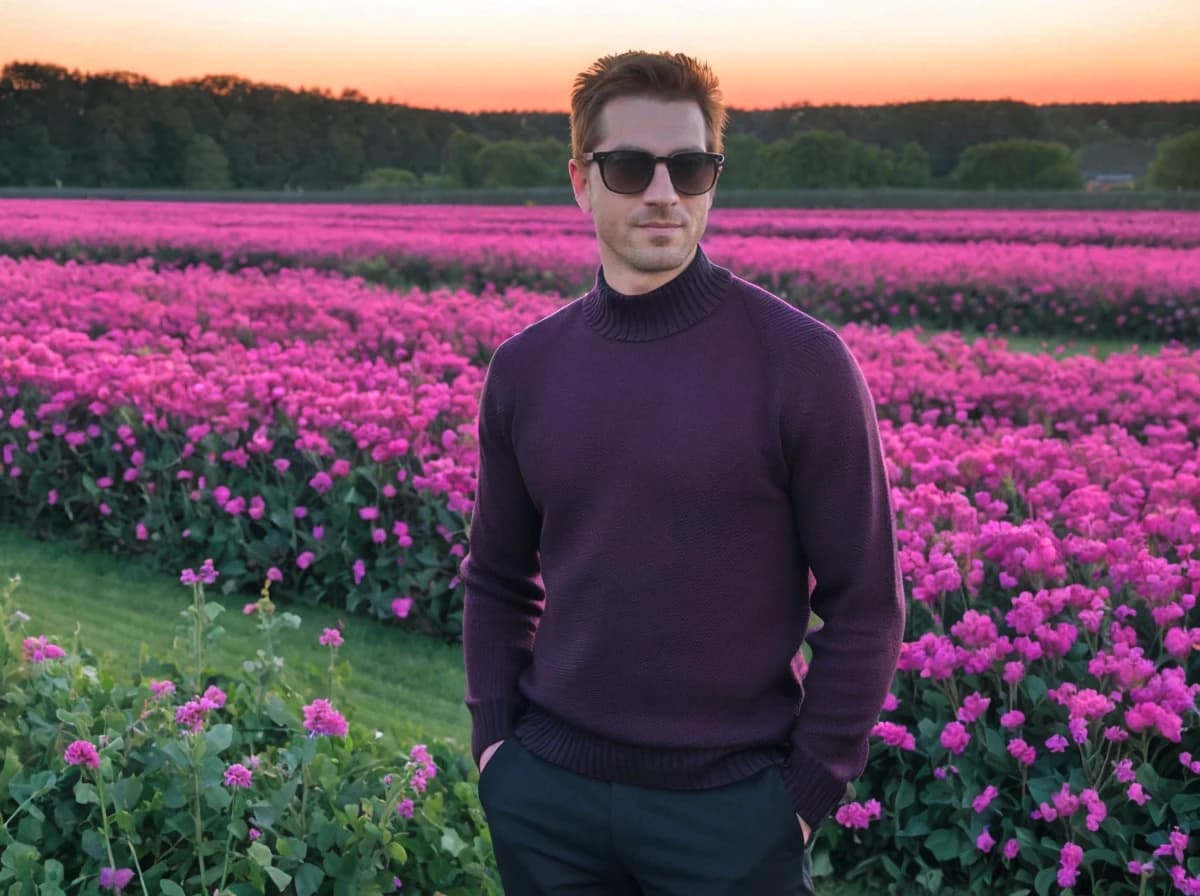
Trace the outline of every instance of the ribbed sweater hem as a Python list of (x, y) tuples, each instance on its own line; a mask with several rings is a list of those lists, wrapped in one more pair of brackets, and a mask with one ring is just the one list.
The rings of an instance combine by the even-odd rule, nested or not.
[(729, 747), (690, 749), (651, 747), (615, 742), (583, 730), (531, 703), (516, 725), (515, 736), (528, 751), (543, 760), (578, 774), (615, 783), (671, 790), (696, 790), (731, 784), (744, 779), (768, 766), (783, 766), (787, 755), (785, 746), (779, 744), (748, 747)]

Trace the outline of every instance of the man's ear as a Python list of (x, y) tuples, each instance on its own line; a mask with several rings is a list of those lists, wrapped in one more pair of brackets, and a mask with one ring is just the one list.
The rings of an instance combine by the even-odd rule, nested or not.
[(568, 171), (577, 205), (586, 213), (591, 213), (591, 203), (588, 191), (588, 174), (586, 165), (573, 158), (568, 161)]

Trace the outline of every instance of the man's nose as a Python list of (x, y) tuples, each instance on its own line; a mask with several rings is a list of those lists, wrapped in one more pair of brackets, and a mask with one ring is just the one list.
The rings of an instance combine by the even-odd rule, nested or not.
[(658, 161), (655, 165), (653, 177), (643, 194), (644, 201), (657, 204), (678, 202), (678, 196), (672, 183), (666, 162)]

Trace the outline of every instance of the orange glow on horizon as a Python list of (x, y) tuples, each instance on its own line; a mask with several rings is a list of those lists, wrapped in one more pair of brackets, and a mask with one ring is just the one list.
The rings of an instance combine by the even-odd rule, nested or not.
[(384, 0), (346, 0), (339, 4), (307, 0), (204, 0), (161, 0), (152, 8), (139, 0), (111, 0), (92, 11), (68, 0), (39, 0), (38, 4), (0, 5), (0, 62), (45, 62), (84, 72), (129, 71), (163, 82), (234, 73), (251, 81), (297, 88), (354, 89), (371, 99), (468, 112), (512, 110), (566, 112), (575, 74), (602, 55), (634, 47), (678, 50), (706, 59), (717, 73), (730, 108), (763, 109), (807, 103), (869, 105), (936, 99), (1011, 99), (1033, 103), (1165, 101), (1200, 100), (1200, 53), (1195, 52), (1195, 35), (1200, 34), (1200, 3), (1195, 0), (1007, 0), (1004, 5), (925, 0), (897, 15), (894, 0), (847, 0), (839, 5), (776, 4), (771, 0), (740, 0), (738, 6), (713, 0), (648, 5), (640, 0), (608, 0), (603, 17), (541, 0), (495, 5), (479, 0), (416, 8)]

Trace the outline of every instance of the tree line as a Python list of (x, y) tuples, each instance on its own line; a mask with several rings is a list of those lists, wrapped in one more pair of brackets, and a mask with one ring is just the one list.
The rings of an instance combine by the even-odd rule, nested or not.
[[(359, 187), (363, 189), (530, 187), (564, 183), (570, 127), (565, 113), (507, 111), (474, 113), (419, 108), (368, 98), (353, 90), (293, 89), (221, 74), (163, 84), (127, 71), (87, 74), (54, 65), (13, 62), (0, 70), (0, 186), (179, 187), (285, 190)], [(1011, 101), (945, 101), (876, 106), (796, 106), (771, 110), (731, 110), (726, 142), (727, 168), (721, 183), (738, 187), (857, 187), (949, 185), (975, 187), (1079, 187), (1078, 148), (1102, 140), (1165, 141), (1200, 127), (1200, 102), (1037, 106)]]

